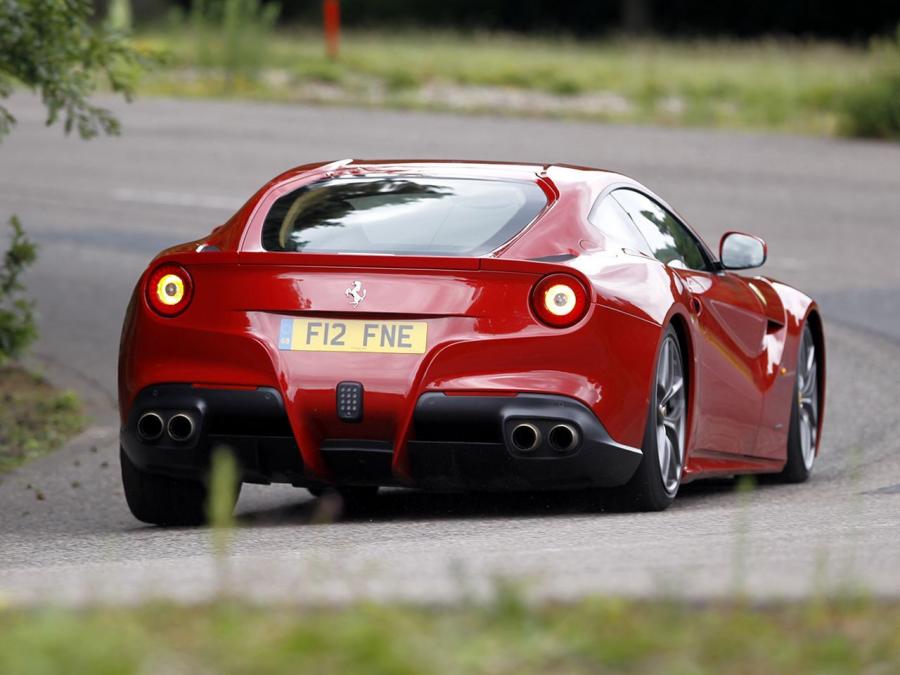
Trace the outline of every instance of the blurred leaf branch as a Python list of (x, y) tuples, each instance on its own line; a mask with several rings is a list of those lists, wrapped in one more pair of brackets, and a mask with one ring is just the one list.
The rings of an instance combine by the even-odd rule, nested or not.
[[(115, 134), (120, 131), (119, 123), (110, 111), (89, 101), (89, 97), (102, 83), (130, 100), (134, 92), (141, 66), (148, 61), (149, 55), (134, 49), (125, 34), (107, 24), (93, 22), (93, 6), (90, 0), (0, 0), (0, 98), (7, 98), (18, 84), (39, 93), (47, 111), (47, 125), (53, 124), (61, 119), (66, 133), (76, 130), (82, 138), (89, 138), (102, 133)], [(16, 119), (4, 105), (0, 105), (0, 137), (9, 133)]]
[[(6, 100), (17, 87), (24, 87), (39, 94), (46, 109), (48, 126), (61, 121), (66, 134), (75, 129), (82, 138), (91, 138), (101, 133), (119, 134), (119, 122), (109, 110), (92, 103), (88, 98), (102, 85), (131, 100), (140, 70), (150, 57), (132, 47), (125, 33), (113, 27), (113, 22), (99, 23), (93, 21), (93, 3), (89, 0), (0, 0), (0, 101)], [(9, 247), (3, 255), (0, 277), (0, 363), (19, 356), (37, 336), (33, 302), (25, 298), (22, 274), (36, 259), (36, 247), (26, 236), (18, 219), (14, 216), (10, 222), (14, 232)], [(0, 102), (0, 140), (10, 133), (16, 119), (5, 104)]]
[(220, 599), (228, 595), (230, 589), (229, 568), (229, 551), (235, 528), (234, 508), (239, 494), (241, 482), (239, 468), (232, 449), (226, 446), (219, 446), (214, 450), (211, 460), (206, 510), (208, 521), (211, 527), (211, 537), (218, 578), (218, 594)]
[(217, 556), (222, 557), (227, 556), (231, 533), (235, 525), (233, 511), (238, 495), (238, 488), (240, 481), (237, 463), (232, 450), (224, 446), (219, 446), (213, 453), (211, 464), (208, 492), (207, 514), (209, 522), (213, 529), (214, 547)]

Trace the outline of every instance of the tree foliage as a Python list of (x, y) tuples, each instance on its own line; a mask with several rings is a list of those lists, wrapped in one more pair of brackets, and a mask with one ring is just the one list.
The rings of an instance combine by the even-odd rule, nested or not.
[(37, 333), (34, 317), (34, 302), (24, 297), (24, 287), (21, 280), (21, 275), (36, 259), (36, 246), (28, 240), (18, 219), (14, 215), (10, 222), (13, 232), (10, 245), (0, 261), (0, 367), (9, 359), (18, 357), (36, 337)]
[[(403, 25), (465, 29), (534, 32), (564, 32), (591, 38), (624, 30), (629, 33), (643, 31), (681, 37), (712, 36), (757, 37), (767, 35), (789, 35), (805, 38), (811, 37), (865, 40), (873, 36), (889, 34), (900, 20), (900, 3), (895, 0), (866, 0), (860, 3), (841, 0), (758, 0), (751, 2), (713, 2), (706, 0), (524, 0), (341, 0), (342, 19), (347, 27), (387, 27), (392, 30)], [(282, 4), (281, 16), (286, 23), (321, 20), (322, 0), (291, 0)], [(165, 0), (186, 7), (193, 0)], [(261, 0), (265, 5), (278, 0)]]
[[(9, 133), (16, 120), (3, 101), (17, 88), (27, 88), (39, 94), (46, 108), (48, 125), (61, 121), (66, 133), (76, 130), (83, 139), (103, 133), (116, 135), (120, 124), (110, 111), (91, 102), (88, 97), (102, 85), (130, 99), (143, 57), (129, 45), (125, 35), (104, 24), (93, 22), (93, 3), (89, 0), (0, 0), (0, 140)], [(0, 259), (0, 365), (20, 355), (37, 336), (33, 302), (26, 298), (22, 277), (27, 267), (35, 262), (37, 254), (36, 245), (28, 239), (18, 219), (14, 216), (10, 221), (12, 235), (9, 246)]]
[[(133, 93), (139, 66), (144, 59), (128, 42), (125, 35), (102, 23), (93, 22), (93, 3), (89, 0), (0, 0), (0, 98), (7, 98), (17, 86), (24, 86), (39, 94), (47, 110), (47, 125), (61, 120), (67, 133), (75, 129), (85, 139), (101, 133), (114, 134), (119, 132), (119, 123), (110, 111), (89, 101), (89, 97), (101, 84), (129, 98)], [(0, 139), (8, 133), (16, 119), (5, 105), (0, 104)]]

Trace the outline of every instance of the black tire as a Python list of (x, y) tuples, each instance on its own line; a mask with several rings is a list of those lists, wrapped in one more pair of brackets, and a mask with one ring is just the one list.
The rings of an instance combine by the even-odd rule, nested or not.
[[(802, 417), (801, 402), (801, 372), (804, 368), (805, 346), (813, 345), (813, 359), (815, 369), (811, 375), (813, 382), (812, 396), (816, 399), (815, 414), (818, 415), (818, 357), (812, 332), (807, 323), (802, 334), (798, 351), (798, 363), (793, 394), (791, 401), (791, 412), (789, 426), (787, 449), (787, 461), (783, 470), (780, 475), (781, 480), (788, 483), (801, 483), (808, 480), (812, 472), (814, 457), (806, 461), (804, 454), (804, 440), (802, 435), (806, 432), (801, 421)], [(815, 423), (816, 429), (813, 433), (813, 438), (806, 441), (816, 444), (818, 420), (816, 416)], [(808, 416), (811, 410), (807, 409), (804, 413)]]
[(166, 526), (191, 526), (204, 524), (207, 520), (206, 508), (208, 492), (203, 482), (168, 477), (149, 473), (141, 470), (131, 462), (124, 450), (120, 446), (120, 458), (123, 485), (127, 503), (134, 517), (145, 523)]
[(684, 415), (686, 420), (688, 398), (687, 394), (688, 374), (683, 365), (681, 346), (677, 333), (673, 327), (669, 326), (661, 342), (654, 366), (654, 386), (652, 386), (642, 448), (643, 456), (640, 465), (628, 483), (614, 491), (614, 504), (620, 509), (640, 511), (662, 511), (669, 507), (673, 502), (678, 490), (683, 463), (684, 445), (680, 448), (681, 460), (678, 470), (678, 479), (673, 489), (667, 488), (663, 479), (660, 463), (657, 432), (658, 390), (657, 381), (663, 349), (668, 340), (672, 340), (682, 364)]

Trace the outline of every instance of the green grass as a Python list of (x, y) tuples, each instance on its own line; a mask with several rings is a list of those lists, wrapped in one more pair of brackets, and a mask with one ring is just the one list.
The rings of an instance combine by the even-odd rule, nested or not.
[(225, 602), (206, 607), (150, 606), (134, 609), (117, 609), (0, 611), (0, 672), (21, 674), (65, 672), (70, 675), (167, 672), (364, 674), (479, 673), (526, 675), (530, 673), (806, 673), (897, 672), (900, 667), (900, 606), (864, 602), (774, 606), (756, 609), (740, 605), (696, 606), (668, 603), (600, 600), (528, 609), (512, 595), (491, 605), (432, 609), (401, 606), (361, 605), (329, 610), (266, 608)]
[(0, 366), (0, 473), (12, 469), (26, 461), (50, 452), (83, 428), (84, 422), (80, 402), (73, 392), (59, 392), (41, 378), (20, 368)]
[(852, 87), (843, 98), (841, 104), (844, 113), (841, 120), (841, 132), (850, 136), (900, 139), (900, 28), (896, 40), (873, 45), (873, 51), (878, 55), (878, 66), (873, 72)]
[[(170, 29), (139, 32), (139, 43), (166, 54), (164, 66), (144, 79), (143, 91), (150, 94), (243, 97), (287, 101), (330, 101), (380, 106), (442, 108), (665, 124), (774, 129), (812, 133), (831, 133), (838, 129), (843, 94), (877, 70), (882, 51), (815, 42), (681, 42), (609, 40), (589, 42), (558, 38), (531, 38), (508, 35), (408, 32), (395, 34), (346, 32), (339, 62), (327, 61), (319, 32), (304, 30), (283, 31), (257, 44), (258, 69), (225, 76), (226, 44), (212, 32), (195, 33), (174, 25)], [(545, 95), (540, 101), (509, 104), (501, 95), (509, 90)], [(480, 95), (470, 95), (474, 88), (482, 88)]]

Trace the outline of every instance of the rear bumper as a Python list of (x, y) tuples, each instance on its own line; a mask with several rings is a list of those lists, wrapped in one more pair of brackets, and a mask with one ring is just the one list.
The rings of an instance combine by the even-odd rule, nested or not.
[[(451, 396), (436, 392), (423, 394), (417, 402), (414, 419), (416, 440), (407, 442), (411, 473), (417, 484), (434, 489), (476, 488), (481, 489), (560, 489), (620, 485), (628, 481), (641, 461), (642, 451), (615, 443), (590, 409), (569, 397), (541, 394), (520, 394), (512, 396)], [(514, 443), (513, 432), (522, 424), (536, 428), (538, 437), (535, 449), (525, 450)], [(570, 448), (553, 447), (551, 431), (558, 426), (567, 426), (576, 432), (576, 443)]]
[[(540, 394), (513, 394), (508, 396), (454, 395), (432, 392), (421, 395), (416, 404), (411, 435), (405, 444), (410, 480), (397, 478), (394, 468), (394, 449), (390, 441), (376, 440), (321, 439), (319, 451), (330, 473), (329, 482), (339, 485), (399, 485), (438, 490), (501, 490), (566, 489), (622, 485), (630, 479), (642, 459), (641, 450), (615, 443), (590, 408), (569, 397)], [(180, 477), (200, 478), (206, 475), (213, 450), (221, 445), (232, 448), (242, 469), (243, 481), (261, 483), (280, 482), (303, 486), (322, 486), (323, 480), (306, 470), (279, 391), (271, 388), (245, 389), (207, 389), (171, 384), (147, 388), (137, 396), (121, 432), (121, 443), (132, 462), (145, 471)], [(181, 413), (192, 421), (192, 434), (185, 440), (176, 440), (167, 432), (170, 420)], [(139, 421), (148, 412), (159, 416), (163, 429), (157, 438), (139, 432)], [(524, 423), (537, 433), (533, 449), (514, 442), (513, 432)], [(573, 432), (575, 442), (564, 445), (554, 442), (553, 429), (562, 426)]]
[[(217, 447), (229, 447), (235, 454), (246, 482), (270, 483), (303, 480), (303, 466), (295, 439), (286, 416), (281, 395), (274, 388), (242, 389), (202, 389), (186, 385), (168, 384), (144, 389), (137, 398), (120, 433), (120, 441), (130, 460), (143, 471), (185, 478), (201, 478), (207, 473), (212, 453)], [(173, 440), (166, 429), (175, 414), (187, 415), (194, 423), (194, 433), (186, 441)], [(142, 437), (138, 430), (139, 421), (147, 413), (160, 415), (164, 429), (158, 438)]]

